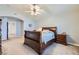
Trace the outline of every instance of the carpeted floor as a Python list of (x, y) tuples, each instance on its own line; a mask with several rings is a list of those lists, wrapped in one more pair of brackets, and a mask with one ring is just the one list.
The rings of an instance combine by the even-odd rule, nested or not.
[[(6, 41), (3, 41), (2, 43), (2, 47), (3, 55), (38, 55), (34, 50), (26, 45), (23, 45), (24, 39), (22, 38), (12, 38)], [(43, 54), (44, 55), (78, 55), (79, 53), (79, 47), (74, 46), (70, 45), (66, 46), (59, 44), (55, 43), (53, 44), (46, 49)]]
[(6, 41), (3, 41), (2, 43), (2, 47), (3, 55), (36, 55), (37, 53), (31, 48), (23, 44), (24, 40), (23, 38), (13, 38)]
[(71, 45), (67, 45), (67, 46), (61, 44), (55, 43), (53, 44), (46, 49), (43, 54), (44, 55), (79, 55), (79, 47)]

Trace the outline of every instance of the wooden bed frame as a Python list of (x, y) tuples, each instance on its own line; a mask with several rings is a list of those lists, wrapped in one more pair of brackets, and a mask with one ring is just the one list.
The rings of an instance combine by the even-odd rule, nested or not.
[(25, 31), (24, 38), (25, 36), (24, 44), (28, 45), (29, 46), (35, 50), (38, 54), (42, 54), (44, 50), (54, 42), (56, 42), (57, 36), (57, 30), (56, 32), (57, 28), (55, 27), (42, 27), (42, 31), (45, 30), (49, 30), (53, 32), (54, 32), (55, 36), (55, 39), (51, 39), (51, 40), (46, 43), (48, 44), (45, 44), (45, 43), (41, 41), (41, 32), (39, 31)]

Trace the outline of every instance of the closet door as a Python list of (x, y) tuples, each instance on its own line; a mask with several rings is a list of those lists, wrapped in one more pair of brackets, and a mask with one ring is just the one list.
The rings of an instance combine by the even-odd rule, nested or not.
[(9, 38), (17, 37), (16, 36), (16, 23), (14, 22), (9, 22), (8, 25), (8, 34)]

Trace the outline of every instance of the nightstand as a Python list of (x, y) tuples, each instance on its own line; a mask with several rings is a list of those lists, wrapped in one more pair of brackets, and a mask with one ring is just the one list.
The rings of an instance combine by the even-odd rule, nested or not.
[(55, 42), (62, 44), (67, 45), (66, 36), (66, 34), (62, 34), (64, 33), (60, 34), (57, 34), (57, 41)]

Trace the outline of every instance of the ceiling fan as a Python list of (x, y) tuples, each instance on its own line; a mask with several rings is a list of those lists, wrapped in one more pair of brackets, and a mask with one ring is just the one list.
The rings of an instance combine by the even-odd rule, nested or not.
[(31, 15), (40, 15), (42, 11), (43, 13), (43, 10), (36, 4), (31, 4), (30, 6), (30, 10), (28, 11), (24, 11), (26, 12), (30, 12)]

